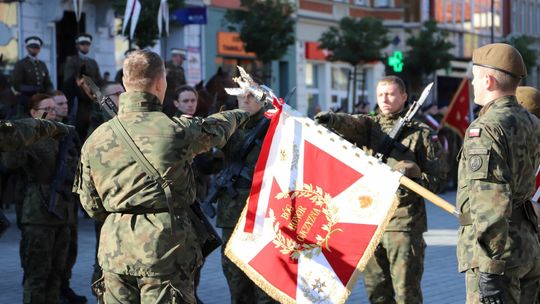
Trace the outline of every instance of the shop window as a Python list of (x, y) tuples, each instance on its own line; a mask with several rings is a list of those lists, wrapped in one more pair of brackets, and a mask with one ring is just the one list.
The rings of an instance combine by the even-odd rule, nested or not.
[(312, 63), (306, 63), (305, 75), (307, 94), (308, 107), (306, 115), (311, 118), (317, 113), (321, 111), (320, 88), (319, 80), (319, 76), (321, 65), (317, 65)]

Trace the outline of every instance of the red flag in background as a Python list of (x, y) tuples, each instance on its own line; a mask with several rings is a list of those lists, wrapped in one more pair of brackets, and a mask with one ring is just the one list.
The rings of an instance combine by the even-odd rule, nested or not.
[(470, 123), (469, 115), (470, 107), (469, 83), (467, 78), (464, 78), (459, 86), (457, 91), (454, 96), (450, 104), (447, 112), (443, 118), (441, 124), (445, 124), (456, 131), (462, 137), (463, 137)]
[(537, 203), (539, 203), (540, 201), (540, 165), (538, 169), (537, 168), (536, 179), (536, 190), (533, 196), (532, 200)]

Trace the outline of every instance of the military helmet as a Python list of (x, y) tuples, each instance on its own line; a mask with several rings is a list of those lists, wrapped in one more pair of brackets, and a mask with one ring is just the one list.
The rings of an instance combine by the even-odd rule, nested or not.
[(516, 96), (519, 103), (530, 112), (540, 118), (540, 91), (533, 87), (525, 86), (519, 86), (516, 92)]
[(484, 67), (500, 71), (519, 79), (525, 78), (527, 75), (527, 71), (522, 57), (518, 50), (508, 44), (500, 43), (492, 43), (473, 50), (472, 60), (473, 64)]

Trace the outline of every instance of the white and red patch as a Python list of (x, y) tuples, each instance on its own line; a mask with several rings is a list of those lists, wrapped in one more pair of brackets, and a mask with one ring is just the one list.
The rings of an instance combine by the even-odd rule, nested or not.
[(473, 128), (469, 129), (468, 133), (468, 137), (472, 138), (473, 137), (480, 137), (481, 131), (481, 129), (479, 128)]

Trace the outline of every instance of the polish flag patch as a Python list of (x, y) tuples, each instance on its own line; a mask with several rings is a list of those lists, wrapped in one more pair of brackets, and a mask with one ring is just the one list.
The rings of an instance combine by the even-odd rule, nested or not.
[(479, 128), (471, 128), (473, 129), (469, 129), (468, 134), (469, 137), (479, 137), (481, 132), (481, 129)]

